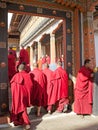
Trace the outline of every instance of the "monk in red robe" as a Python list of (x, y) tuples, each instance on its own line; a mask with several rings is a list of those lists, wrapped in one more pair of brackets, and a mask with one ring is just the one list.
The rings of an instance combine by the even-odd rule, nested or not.
[(75, 91), (74, 95), (75, 99), (74, 104), (74, 112), (81, 115), (90, 114), (92, 113), (92, 103), (93, 103), (92, 99), (93, 85), (92, 80), (93, 82), (93, 73), (91, 69), (90, 70), (91, 66), (91, 61), (88, 59), (87, 58), (84, 62), (84, 66), (82, 66), (78, 73), (75, 86)]
[(46, 63), (50, 64), (50, 58), (47, 54), (46, 57)]
[(60, 61), (58, 61), (57, 64), (57, 68), (54, 72), (51, 82), (51, 93), (49, 99), (50, 110), (48, 111), (52, 111), (52, 110), (51, 106), (55, 104), (56, 106), (56, 111), (59, 112), (65, 112), (67, 111), (67, 107), (69, 102), (68, 97), (68, 76), (66, 72), (62, 67), (62, 65)]
[(30, 65), (25, 63), (26, 62), (23, 62), (21, 63), (25, 65), (25, 70), (28, 74), (31, 70)]
[(42, 58), (42, 64), (45, 64), (46, 62), (46, 57), (44, 55)]
[(9, 52), (8, 57), (8, 73), (9, 81), (10, 81), (12, 77), (13, 77), (16, 72), (15, 68), (16, 60), (15, 56), (11, 53), (13, 52)]
[(40, 110), (41, 110), (41, 106), (45, 106), (46, 104), (46, 97), (45, 93), (46, 95), (45, 86), (45, 77), (41, 70), (38, 68), (38, 64), (36, 63), (33, 64), (33, 69), (30, 73), (31, 76), (34, 84), (33, 89), (33, 93), (32, 104), (33, 106), (37, 106), (37, 116), (40, 116), (41, 115)]
[(16, 125), (24, 125), (26, 130), (30, 128), (30, 123), (27, 113), (26, 108), (30, 106), (31, 105), (32, 91), (33, 83), (30, 76), (26, 71), (25, 73), (25, 66), (24, 64), (20, 64), (18, 68), (19, 72), (15, 74), (11, 81), (10, 80), (11, 85), (12, 101), (11, 117), (11, 121), (15, 124), (14, 125), (18, 126)]
[(47, 102), (47, 109), (49, 113), (49, 110), (50, 106), (48, 109), (49, 99), (50, 95), (51, 95), (50, 82), (52, 79), (52, 77), (53, 71), (49, 69), (49, 65), (46, 63), (44, 64), (44, 68), (43, 72), (45, 75), (46, 81), (46, 85), (45, 86), (47, 87), (45, 87), (47, 95), (47, 100), (46, 98)]
[(37, 63), (38, 63), (38, 67), (41, 71), (42, 69), (42, 57), (40, 57), (40, 58)]
[(9, 48), (8, 53), (12, 52), (12, 53), (15, 57), (17, 59), (16, 51), (12, 49), (14, 48), (10, 47)]
[(20, 49), (19, 58), (19, 64), (22, 64), (20, 63), (25, 62), (27, 64), (29, 64), (29, 55), (27, 50), (25, 49), (24, 49), (23, 45), (21, 51)]

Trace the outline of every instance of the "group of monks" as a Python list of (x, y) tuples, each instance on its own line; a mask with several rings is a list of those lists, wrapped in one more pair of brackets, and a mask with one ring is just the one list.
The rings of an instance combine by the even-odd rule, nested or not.
[(45, 63), (50, 64), (50, 56), (46, 54), (47, 55), (43, 55), (42, 58), (41, 56), (37, 62), (38, 63), (38, 67), (39, 69), (43, 69), (43, 66)]
[[(37, 116), (41, 116), (41, 107), (45, 108), (49, 114), (52, 114), (54, 111), (59, 112), (67, 112), (69, 104), (68, 85), (68, 76), (67, 72), (63, 69), (62, 64), (63, 63), (59, 60), (56, 62), (57, 66), (56, 70), (53, 71), (49, 69), (49, 63), (51, 62), (46, 62), (42, 65), (44, 65), (42, 69), (39, 68), (39, 66), (38, 62), (33, 64), (33, 70), (30, 69), (29, 62), (29, 58), (27, 50), (26, 51), (23, 47), (20, 51), (18, 63), (16, 65), (15, 62), (16, 56), (14, 51), (11, 49), (9, 50), (8, 59), (8, 70), (9, 80), (11, 88), (12, 98), (11, 119), (11, 120), (14, 124), (15, 125), (23, 125), (25, 126), (25, 130), (30, 129), (30, 121), (28, 117), (27, 111), (27, 107), (34, 106), (38, 107), (37, 108)], [(93, 95), (92, 97), (93, 91), (93, 80), (94, 74), (91, 68), (91, 60), (87, 58), (84, 62), (84, 64), (80, 69), (77, 76), (76, 82), (74, 86), (74, 107), (73, 109), (76, 114), (84, 115), (86, 114), (90, 114), (92, 113), (92, 109), (93, 99), (92, 101)], [(48, 58), (50, 61), (49, 57)]]
[(8, 53), (8, 73), (9, 81), (10, 81), (14, 74), (17, 73), (17, 69), (20, 64), (24, 62), (25, 65), (26, 63), (27, 67), (28, 68), (26, 68), (28, 72), (30, 71), (29, 60), (29, 55), (27, 50), (23, 48), (25, 47), (21, 46), (22, 47), (19, 53), (19, 57), (17, 59), (17, 55), (15, 49), (14, 51), (12, 47), (9, 48)]
[[(8, 61), (9, 83), (10, 82), (12, 97), (11, 117), (12, 124), (13, 122), (15, 126), (16, 125), (24, 125), (26, 130), (30, 128), (30, 122), (27, 113), (27, 107), (34, 106), (38, 107), (37, 108), (37, 116), (41, 116), (41, 107), (44, 107), (50, 115), (51, 113), (55, 111), (58, 112), (65, 112), (67, 111), (67, 107), (69, 103), (68, 96), (68, 77), (67, 72), (62, 68), (62, 64), (59, 60), (57, 63), (57, 69), (54, 71), (53, 71), (49, 69), (49, 65), (46, 61), (44, 64), (43, 70), (39, 69), (38, 64), (39, 63), (34, 63), (33, 66), (33, 70), (28, 69), (27, 64), (28, 66), (29, 62), (27, 52), (23, 47), (20, 51), (18, 64), (16, 66), (15, 63), (15, 58), (16, 58), (12, 50), (9, 50)], [(55, 105), (55, 109), (54, 111), (54, 107)]]

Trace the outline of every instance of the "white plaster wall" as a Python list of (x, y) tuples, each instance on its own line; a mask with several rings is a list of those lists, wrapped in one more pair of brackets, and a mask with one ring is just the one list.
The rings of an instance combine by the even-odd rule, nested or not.
[(98, 116), (98, 72), (95, 73), (94, 83), (93, 96), (93, 114)]
[(94, 34), (95, 44), (95, 50), (96, 62), (96, 66), (98, 66), (98, 32)]
[[(93, 93), (93, 114), (98, 116), (98, 72), (96, 73), (95, 74), (94, 86)], [(94, 35), (95, 45), (95, 50), (96, 62), (96, 66), (98, 66), (98, 33), (97, 31)]]

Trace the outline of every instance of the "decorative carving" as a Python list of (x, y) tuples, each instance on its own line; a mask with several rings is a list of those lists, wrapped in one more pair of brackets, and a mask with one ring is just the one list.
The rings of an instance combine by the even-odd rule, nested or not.
[(6, 0), (1, 0), (2, 2), (6, 2)]
[(72, 49), (71, 45), (67, 45), (67, 51), (71, 51)]
[(44, 2), (42, 1), (47, 2), (53, 2), (54, 4), (55, 0), (38, 0), (40, 1)]
[(7, 89), (7, 83), (0, 83), (0, 89)]
[(90, 39), (90, 43), (93, 43), (93, 39)]
[(53, 12), (54, 15), (57, 13), (54, 9)]
[(66, 12), (66, 17), (69, 18), (71, 17), (70, 12)]
[(2, 8), (6, 8), (7, 6), (5, 2), (0, 2), (0, 7)]
[(7, 104), (6, 103), (2, 103), (1, 107), (4, 109), (8, 108), (7, 107)]
[(68, 67), (71, 67), (72, 63), (71, 65), (71, 62), (68, 62)]
[(0, 48), (6, 48), (6, 42), (0, 42)]
[(71, 33), (71, 30), (69, 29), (67, 29), (67, 33)]
[(6, 67), (6, 63), (5, 62), (1, 62), (0, 67), (2, 68)]
[(41, 8), (37, 8), (37, 13), (38, 13), (42, 14), (43, 13), (43, 9)]
[(20, 5), (19, 8), (20, 10), (24, 10), (24, 6), (22, 5)]
[(0, 27), (5, 27), (5, 23), (4, 22), (0, 22)]

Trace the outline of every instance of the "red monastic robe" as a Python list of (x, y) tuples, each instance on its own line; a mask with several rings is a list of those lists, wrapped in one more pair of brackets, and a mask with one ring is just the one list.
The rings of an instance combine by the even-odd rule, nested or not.
[(28, 73), (31, 71), (30, 65), (28, 64), (27, 63), (25, 71)]
[(30, 75), (24, 71), (20, 72), (16, 74), (15, 74), (10, 83), (11, 83), (11, 87), (12, 99), (12, 105), (11, 116), (12, 122), (13, 120), (15, 124), (16, 122), (16, 125), (23, 124), (30, 124), (30, 123), (29, 119), (27, 115), (26, 108), (27, 107), (31, 105), (32, 93), (33, 88), (32, 90), (33, 85)]
[(42, 72), (42, 71), (37, 68), (34, 69), (34, 70), (30, 72), (30, 74), (32, 78), (34, 84), (33, 88), (33, 92), (32, 105), (37, 106), (46, 106), (46, 97), (45, 84), (46, 80), (45, 82), (45, 76)]
[(15, 114), (17, 114), (23, 111), (24, 111), (24, 110), (26, 107), (31, 105), (31, 99), (33, 87), (33, 83), (30, 76), (27, 72), (23, 71), (22, 72), (16, 73), (10, 82), (11, 84), (12, 100), (12, 112)]
[(46, 89), (45, 87), (47, 94), (47, 106), (49, 103), (49, 98), (51, 94), (50, 83), (50, 82), (52, 79), (52, 77), (53, 71), (52, 71), (48, 68), (47, 68), (43, 70), (44, 75), (45, 73), (46, 81), (47, 81), (46, 84)]
[(27, 64), (29, 64), (29, 58), (28, 51), (26, 49), (22, 49), (20, 50), (19, 59), (19, 64), (22, 64), (20, 63), (25, 62)]
[(50, 63), (50, 57), (48, 55), (46, 58), (46, 61), (49, 65)]
[(50, 94), (51, 92), (49, 99), (49, 105), (55, 104), (55, 103), (63, 98), (68, 98), (68, 76), (66, 72), (62, 67), (58, 67), (53, 73), (54, 73), (51, 81), (51, 89), (50, 87), (51, 91)]
[(78, 73), (76, 82), (75, 86), (75, 90), (74, 97), (75, 95), (74, 108), (74, 112), (78, 114), (91, 114), (92, 112), (92, 102), (93, 104), (92, 98), (92, 94), (93, 90), (92, 92), (93, 88), (92, 80), (91, 76), (90, 78), (92, 71), (84, 66), (79, 70), (79, 71)]
[(14, 55), (13, 54), (9, 54), (8, 57), (8, 72), (9, 80), (11, 80), (11, 79), (16, 72), (15, 67), (16, 62), (15, 64), (16, 60), (16, 59)]
[(46, 58), (44, 56), (42, 59), (42, 64), (45, 64), (46, 62)]
[(9, 49), (8, 52), (9, 54), (11, 52), (15, 57), (16, 58), (17, 58), (16, 51), (12, 49)]

